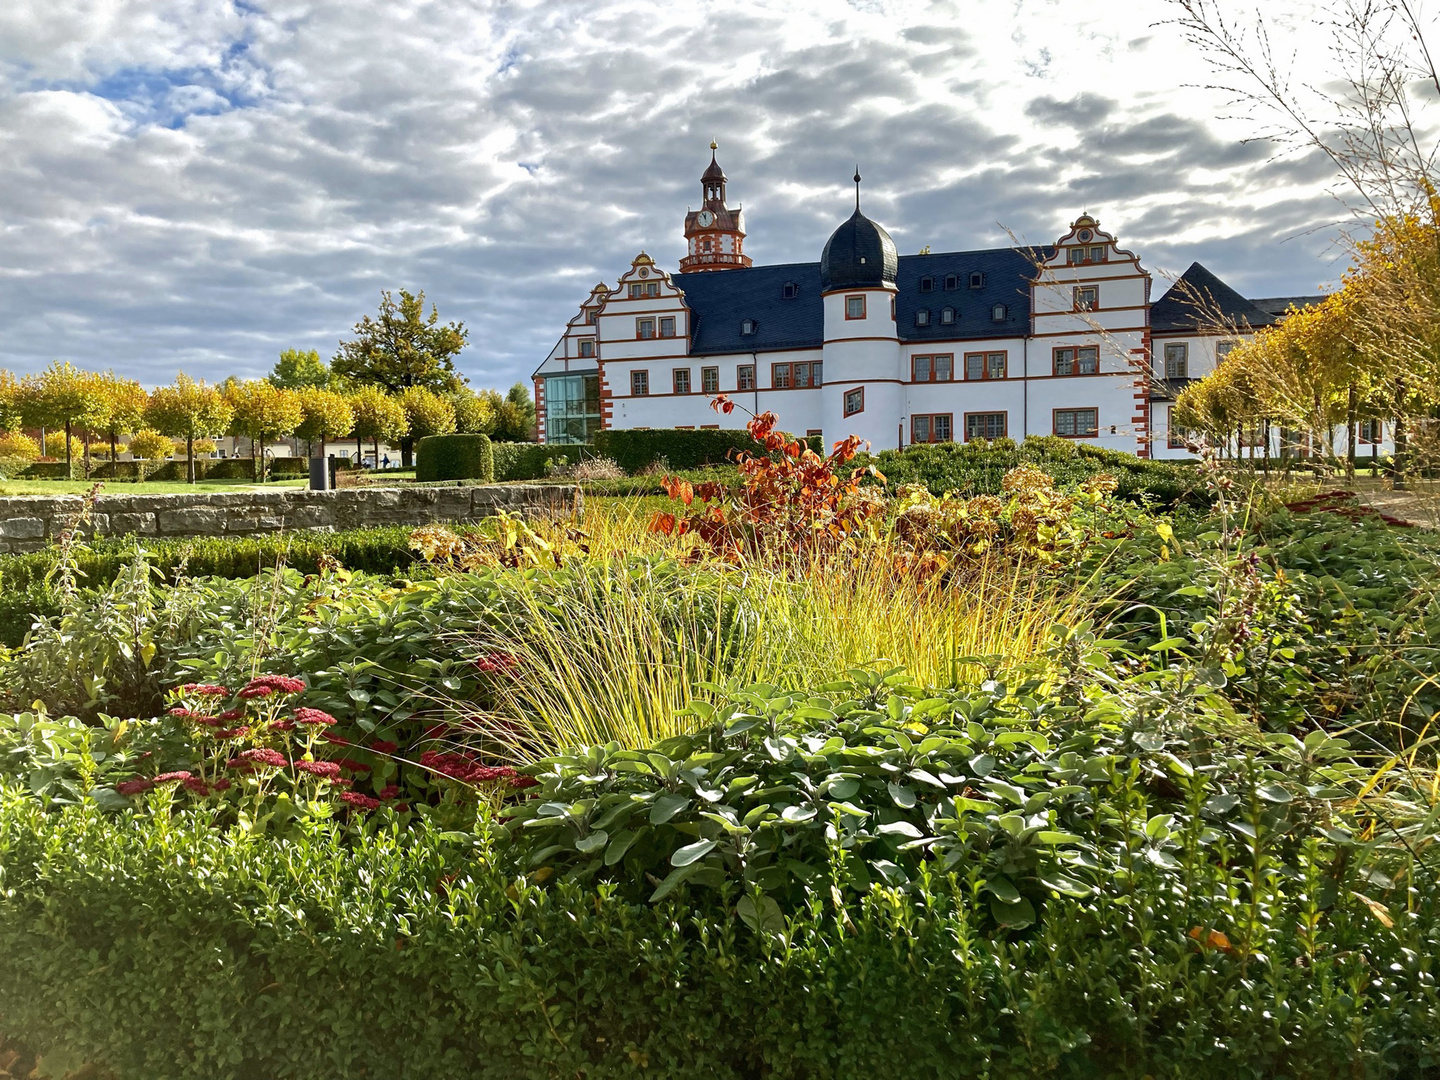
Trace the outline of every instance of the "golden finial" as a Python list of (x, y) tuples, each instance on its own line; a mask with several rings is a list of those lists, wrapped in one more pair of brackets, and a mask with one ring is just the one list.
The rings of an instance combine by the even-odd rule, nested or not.
[(713, 138), (710, 147), (713, 151), (718, 150), (718, 144)]

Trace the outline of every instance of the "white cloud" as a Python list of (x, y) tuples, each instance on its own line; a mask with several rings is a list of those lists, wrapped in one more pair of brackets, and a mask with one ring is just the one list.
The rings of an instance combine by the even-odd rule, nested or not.
[[(264, 372), (284, 346), (332, 348), (385, 288), (420, 288), (473, 332), (463, 364), (476, 383), (502, 386), (528, 375), (594, 280), (613, 279), (641, 246), (672, 266), (682, 251), (680, 224), (714, 135), (752, 231), (747, 246), (759, 261), (812, 260), (847, 207), (853, 163), (866, 175), (866, 205), (908, 251), (1005, 244), (1005, 227), (1033, 240), (1050, 240), (1086, 205), (1152, 266), (1179, 269), (1196, 257), (1252, 293), (1305, 292), (1333, 275), (1324, 235), (1305, 232), (1337, 216), (1322, 167), (1307, 160), (1273, 162), (1237, 142), (1244, 129), (1219, 119), (1219, 96), (1184, 86), (1206, 78), (1199, 57), (1166, 25), (1164, 0), (1102, 5), (1053, 0), (918, 3), (910, 0), (751, 0), (725, 5), (562, 0), (12, 0), (0, 13), (0, 346), (0, 364), (30, 370), (57, 356), (165, 381), (180, 366), (212, 378)], [(1303, 45), (1309, 0), (1283, 0)]]

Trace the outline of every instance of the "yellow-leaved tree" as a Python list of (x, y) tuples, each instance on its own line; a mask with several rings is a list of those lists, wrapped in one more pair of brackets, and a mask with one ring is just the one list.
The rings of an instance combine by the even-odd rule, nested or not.
[(195, 470), (194, 445), (196, 439), (213, 437), (225, 432), (233, 417), (232, 405), (217, 388), (180, 372), (173, 384), (154, 389), (143, 413), (147, 423), (162, 434), (185, 441), (188, 483), (195, 483)]

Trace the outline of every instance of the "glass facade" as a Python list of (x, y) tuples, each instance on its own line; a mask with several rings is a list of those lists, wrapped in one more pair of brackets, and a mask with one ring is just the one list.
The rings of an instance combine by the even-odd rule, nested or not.
[(546, 443), (571, 444), (592, 442), (601, 425), (599, 374), (550, 375), (544, 379)]

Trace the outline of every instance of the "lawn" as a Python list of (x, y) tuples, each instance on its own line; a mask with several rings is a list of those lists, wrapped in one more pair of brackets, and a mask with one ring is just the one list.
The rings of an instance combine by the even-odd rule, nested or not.
[(997, 459), (947, 452), (915, 462), (909, 487), (851, 483), (849, 469), (759, 465), (724, 494), (676, 487), (676, 498), (592, 498), (572, 517), (305, 538), (303, 546), (225, 540), (141, 552), (121, 542), (0, 560), (0, 579), (40, 621), (0, 659), (0, 1039), (0, 1068), (127, 1077), (903, 1077), (1430, 1077), (1440, 1056), (1440, 817), (1432, 720), (1440, 710), (1440, 536), (1392, 525), (1352, 500), (1300, 505), (1137, 461), (1059, 458), (1059, 450), (1000, 448)]

